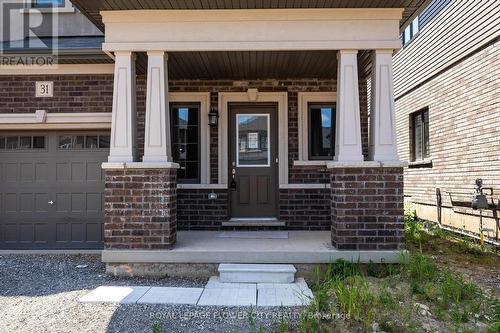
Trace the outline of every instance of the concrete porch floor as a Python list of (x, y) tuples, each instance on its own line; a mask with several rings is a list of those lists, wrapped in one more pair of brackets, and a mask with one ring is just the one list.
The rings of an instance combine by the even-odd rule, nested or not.
[(312, 264), (329, 263), (341, 259), (357, 262), (392, 263), (400, 261), (400, 251), (395, 250), (379, 251), (355, 251), (337, 250), (331, 244), (331, 233), (327, 231), (289, 231), (288, 239), (255, 239), (233, 238), (217, 238), (221, 231), (179, 231), (177, 235), (177, 243), (173, 249), (169, 250), (102, 250), (102, 261), (109, 264), (128, 263), (175, 263), (179, 264), (196, 263), (273, 263)]

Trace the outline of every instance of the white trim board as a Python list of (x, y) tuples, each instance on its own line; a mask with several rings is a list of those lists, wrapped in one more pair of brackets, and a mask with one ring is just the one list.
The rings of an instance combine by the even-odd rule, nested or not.
[(0, 114), (0, 130), (37, 130), (60, 129), (111, 129), (111, 112), (75, 113), (48, 113), (44, 110), (38, 110), (34, 113), (24, 113)]
[(288, 105), (287, 92), (260, 92), (250, 88), (248, 92), (220, 92), (218, 98), (219, 119), (218, 144), (218, 178), (219, 184), (228, 184), (228, 113), (229, 109), (228, 104), (234, 102), (273, 102), (278, 104), (278, 147), (279, 169), (279, 184), (288, 184)]
[(106, 40), (103, 44), (103, 51), (145, 51), (160, 50), (172, 52), (177, 51), (262, 51), (285, 50), (323, 50), (346, 49), (397, 49), (401, 47), (399, 24), (403, 12), (403, 8), (305, 8), (281, 9), (197, 10), (138, 10), (100, 11), (106, 30)]
[[(309, 163), (308, 140), (309, 135), (308, 130), (308, 103), (336, 103), (337, 96), (336, 92), (298, 92), (298, 123), (299, 161), (308, 161)], [(321, 162), (320, 165), (326, 165), (326, 161), (309, 161), (315, 163), (309, 165), (319, 165), (315, 162)], [(305, 165), (300, 163), (295, 164), (295, 160), (293, 165)]]
[(0, 65), (0, 75), (61, 75), (84, 74), (114, 74), (114, 64), (110, 63), (111, 64), (62, 64), (50, 66), (50, 65), (45, 66), (25, 65)]

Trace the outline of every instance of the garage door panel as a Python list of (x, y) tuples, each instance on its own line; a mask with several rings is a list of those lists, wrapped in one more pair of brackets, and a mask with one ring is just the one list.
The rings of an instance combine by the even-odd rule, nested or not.
[(33, 214), (34, 210), (34, 197), (33, 193), (20, 193), (19, 196), (19, 207), (20, 207), (19, 211), (22, 215), (27, 213), (31, 215)]
[(35, 181), (38, 182), (48, 182), (50, 177), (49, 170), (49, 164), (44, 162), (42, 163), (36, 163), (35, 166)]
[(7, 223), (9, 224), (4, 224), (3, 231), (3, 237), (5, 242), (8, 243), (15, 243), (19, 240), (18, 233), (18, 228), (16, 224), (12, 223)]
[[(61, 215), (59, 214), (61, 213), (66, 214), (70, 212), (71, 210), (71, 204), (70, 197), (71, 199), (70, 193), (56, 193), (55, 196), (55, 203), (57, 216)], [(62, 215), (65, 216), (67, 215)]]
[(71, 163), (71, 181), (76, 182), (84, 182), (86, 179), (86, 163), (84, 162), (75, 162)]
[(74, 222), (70, 224), (71, 230), (71, 242), (84, 242), (85, 238), (85, 231), (84, 224), (82, 223), (76, 223)]
[(86, 225), (86, 238), (87, 242), (92, 242), (97, 243), (101, 242), (102, 238), (102, 223), (99, 223), (99, 221), (95, 221), (95, 223), (88, 222)]
[(0, 248), (20, 249), (39, 248), (102, 248), (103, 220), (104, 174), (100, 164), (106, 160), (109, 149), (75, 150), (57, 148), (58, 133), (46, 134), (46, 150), (14, 151), (0, 150)]
[(20, 173), (20, 179), (18, 179), (22, 182), (33, 182), (35, 178), (35, 172), (34, 163), (30, 163), (24, 162), (25, 163), (20, 163), (19, 167)]
[(5, 216), (7, 217), (11, 216), (15, 217), (18, 212), (17, 195), (17, 193), (5, 193), (4, 196), (4, 208)]
[(6, 163), (5, 166), (5, 177), (4, 181), (7, 182), (11, 182), (16, 183), (18, 180), (17, 174), (18, 172), (18, 163)]
[(102, 169), (100, 163), (94, 162), (88, 162), (90, 163), (86, 163), (86, 169), (87, 167), (86, 174), (87, 182), (101, 182), (102, 180), (101, 175), (101, 171)]
[(56, 222), (56, 242), (59, 243), (69, 243), (71, 240), (71, 231), (69, 223), (62, 222), (58, 222), (57, 224)]
[(86, 202), (84, 193), (71, 193), (71, 213), (80, 215), (84, 213), (85, 212), (85, 208)]
[(35, 238), (35, 243), (39, 245), (44, 245), (49, 243), (52, 242), (52, 238), (53, 238), (50, 224), (48, 223), (38, 223), (34, 225), (35, 234), (34, 232)]
[(38, 214), (44, 213), (48, 213), (49, 211), (49, 204), (48, 202), (50, 201), (48, 193), (35, 193), (35, 212)]
[(59, 182), (69, 182), (71, 173), (70, 168), (70, 163), (66, 162), (60, 162), (56, 163), (56, 181)]
[(34, 227), (34, 223), (20, 223), (18, 226), (19, 241), (23, 243), (33, 243), (35, 239), (35, 235), (34, 237), (35, 232)]
[(101, 193), (86, 193), (86, 216), (89, 217), (95, 217), (102, 216), (102, 206)]

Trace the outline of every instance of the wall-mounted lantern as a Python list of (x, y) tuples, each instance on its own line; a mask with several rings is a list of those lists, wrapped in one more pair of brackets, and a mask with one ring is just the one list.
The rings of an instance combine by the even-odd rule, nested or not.
[(209, 126), (214, 127), (218, 126), (218, 119), (219, 117), (217, 108), (213, 107), (212, 107), (208, 115), (208, 122)]

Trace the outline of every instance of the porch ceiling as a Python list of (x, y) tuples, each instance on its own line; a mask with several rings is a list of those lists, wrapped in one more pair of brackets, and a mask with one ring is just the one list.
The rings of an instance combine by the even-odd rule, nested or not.
[[(320, 78), (336, 78), (336, 51), (294, 51), (278, 52), (274, 51), (264, 52), (236, 52), (177, 52), (169, 53), (169, 76), (173, 79), (196, 79), (215, 80), (226, 79), (230, 80), (259, 79), (271, 79)], [(139, 58), (141, 63), (147, 61), (144, 55)], [(144, 63), (140, 67), (144, 67)]]
[(71, 2), (102, 30), (105, 30), (99, 12), (103, 10), (122, 10), (145, 9), (261, 9), (284, 8), (405, 8), (401, 22), (401, 27), (407, 26), (408, 22), (431, 0), (324, 0), (215, 0), (204, 0), (200, 1), (184, 0), (138, 0), (134, 1), (126, 0), (71, 0)]

